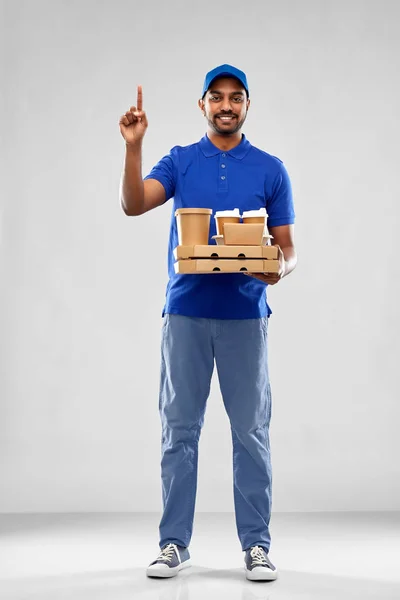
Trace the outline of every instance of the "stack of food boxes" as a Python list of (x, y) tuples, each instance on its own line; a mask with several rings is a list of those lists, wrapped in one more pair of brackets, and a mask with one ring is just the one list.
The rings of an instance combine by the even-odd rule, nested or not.
[(177, 219), (178, 239), (179, 244), (174, 250), (175, 262), (174, 266), (176, 274), (195, 274), (200, 273), (233, 272), (273, 273), (279, 271), (278, 248), (270, 245), (271, 237), (267, 229), (267, 214), (265, 208), (244, 212), (241, 217), (239, 209), (227, 211), (217, 211), (215, 215), (217, 235), (212, 237), (216, 244), (209, 245), (209, 234), (212, 209), (202, 208), (182, 208), (176, 210), (175, 215)]

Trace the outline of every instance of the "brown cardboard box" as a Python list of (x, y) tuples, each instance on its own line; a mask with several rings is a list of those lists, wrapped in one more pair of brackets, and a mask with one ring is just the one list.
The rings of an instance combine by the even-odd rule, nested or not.
[(224, 239), (225, 245), (262, 245), (264, 230), (265, 226), (261, 223), (255, 224), (249, 224), (241, 223), (237, 224), (233, 223), (225, 223), (224, 228)]
[(232, 273), (244, 271), (255, 273), (277, 273), (279, 270), (279, 260), (271, 259), (266, 260), (258, 258), (254, 259), (210, 259), (202, 258), (200, 259), (186, 259), (175, 261), (174, 268), (176, 274), (188, 274), (209, 273), (228, 272)]
[(234, 259), (239, 258), (278, 259), (278, 248), (275, 246), (242, 246), (212, 245), (197, 245), (191, 246), (178, 246), (174, 249), (173, 253), (175, 260), (194, 258), (207, 258)]

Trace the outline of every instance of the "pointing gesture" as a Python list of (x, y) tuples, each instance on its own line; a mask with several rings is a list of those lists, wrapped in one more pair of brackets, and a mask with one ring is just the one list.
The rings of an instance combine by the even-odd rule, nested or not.
[(142, 86), (140, 85), (138, 85), (137, 94), (137, 109), (138, 111), (142, 111), (142, 107), (143, 95)]
[(132, 146), (140, 146), (146, 131), (148, 124), (146, 113), (143, 110), (143, 95), (142, 86), (138, 84), (137, 93), (137, 105), (131, 107), (125, 114), (121, 116), (119, 123), (121, 133), (125, 140), (127, 145)]

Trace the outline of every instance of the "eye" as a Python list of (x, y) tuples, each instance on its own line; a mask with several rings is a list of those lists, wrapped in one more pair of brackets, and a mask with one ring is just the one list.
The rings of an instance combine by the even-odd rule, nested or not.
[(241, 102), (243, 101), (243, 97), (239, 96), (241, 97), (235, 97), (234, 100), (236, 102)]

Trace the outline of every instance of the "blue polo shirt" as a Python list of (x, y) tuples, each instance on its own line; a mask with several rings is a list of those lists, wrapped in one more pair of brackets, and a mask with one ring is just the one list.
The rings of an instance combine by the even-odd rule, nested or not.
[(259, 280), (239, 273), (185, 274), (175, 274), (173, 250), (178, 244), (177, 224), (174, 212), (178, 208), (211, 208), (213, 212), (210, 222), (209, 244), (215, 244), (211, 237), (216, 234), (215, 211), (240, 209), (240, 213), (265, 207), (268, 215), (268, 227), (293, 224), (295, 217), (290, 180), (281, 160), (253, 146), (242, 133), (241, 143), (229, 151), (223, 151), (216, 147), (206, 135), (198, 142), (187, 146), (176, 146), (154, 166), (145, 179), (156, 179), (165, 187), (166, 200), (173, 199), (168, 250), (168, 280), (165, 303), (162, 314), (171, 313), (199, 317), (223, 319), (243, 319), (269, 316), (272, 312), (267, 302), (267, 285)]

